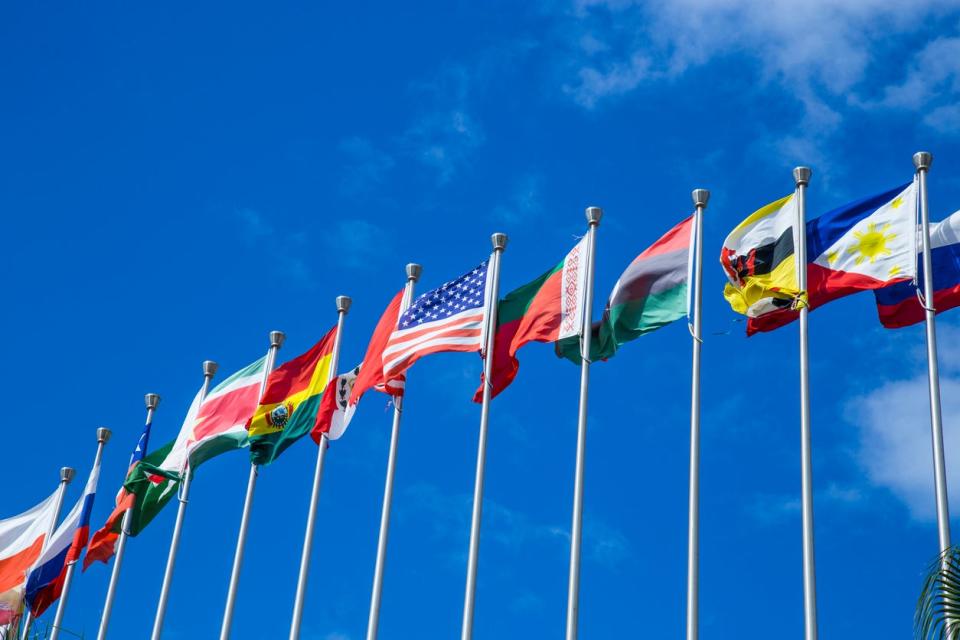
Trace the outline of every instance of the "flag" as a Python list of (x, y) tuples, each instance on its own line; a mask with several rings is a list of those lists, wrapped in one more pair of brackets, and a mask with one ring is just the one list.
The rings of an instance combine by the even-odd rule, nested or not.
[[(939, 223), (931, 224), (929, 228), (934, 291), (933, 306), (938, 313), (960, 306), (960, 210)], [(887, 328), (899, 328), (922, 322), (926, 317), (917, 295), (917, 286), (914, 282), (902, 281), (874, 291), (881, 323)], [(924, 278), (923, 261), (918, 258), (918, 272), (916, 281), (921, 284)]]
[[(115, 498), (115, 508), (108, 518), (104, 526), (93, 534), (83, 561), (83, 568), (84, 572), (95, 560), (105, 563), (115, 554), (121, 531), (122, 520), (125, 512), (135, 504), (135, 496), (122, 487)], [(130, 457), (127, 474), (128, 479), (138, 464), (146, 455), (151, 427), (151, 423), (147, 422)]]
[[(637, 257), (620, 276), (608, 298), (602, 320), (594, 325), (591, 343), (591, 360), (609, 359), (622, 344), (662, 327), (689, 314), (689, 295), (690, 277), (693, 267), (693, 215), (679, 223)], [(557, 343), (558, 353), (576, 363), (581, 361), (580, 339), (567, 339)]]
[(346, 373), (336, 376), (329, 384), (322, 399), (311, 435), (315, 442), (320, 443), (322, 434), (333, 440), (341, 437), (349, 424), (357, 404), (364, 393), (371, 388), (387, 393), (395, 397), (403, 396), (405, 380), (402, 375), (389, 381), (384, 381), (383, 366), (383, 353), (393, 331), (396, 327), (403, 301), (404, 290), (400, 290), (391, 301), (381, 317), (370, 340), (362, 363)]
[(443, 284), (438, 288), (421, 295), (399, 318), (397, 327), (393, 331), (383, 352), (383, 375), (386, 382), (396, 379), (417, 360), (426, 355), (441, 352), (472, 352), (481, 350), (484, 339), (486, 302), (488, 298), (488, 261), (484, 261), (474, 269), (456, 279)]
[[(516, 353), (524, 345), (532, 341), (555, 342), (571, 336), (578, 342), (584, 320), (583, 310), (588, 246), (586, 236), (554, 267), (531, 282), (507, 294), (498, 302), (497, 328), (495, 334), (491, 397), (495, 396), (511, 384), (518, 372), (519, 364)], [(483, 394), (483, 380), (472, 399), (481, 403)]]
[(34, 617), (39, 617), (61, 594), (68, 566), (76, 563), (88, 541), (90, 516), (92, 511), (98, 482), (100, 468), (99, 459), (88, 477), (83, 495), (57, 528), (41, 556), (30, 570), (27, 577), (26, 594), (26, 601)]
[(0, 521), (0, 631), (12, 631), (20, 617), (27, 572), (40, 556), (47, 534), (55, 524), (57, 495), (59, 490), (43, 501), (30, 509), (18, 515)]
[(334, 327), (308, 351), (280, 366), (270, 374), (259, 405), (249, 422), (248, 429), (252, 463), (259, 465), (267, 464), (271, 462), (298, 439), (312, 430), (315, 424), (321, 399), (329, 381), (337, 328)]

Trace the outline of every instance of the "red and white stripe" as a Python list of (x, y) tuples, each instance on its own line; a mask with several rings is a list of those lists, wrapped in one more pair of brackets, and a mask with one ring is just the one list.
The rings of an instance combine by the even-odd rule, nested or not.
[(406, 329), (397, 329), (391, 335), (383, 354), (383, 368), (385, 380), (389, 381), (402, 373), (421, 357), (438, 352), (465, 352), (480, 351), (482, 346), (482, 337), (485, 313), (483, 308), (473, 308), (437, 321), (426, 322)]

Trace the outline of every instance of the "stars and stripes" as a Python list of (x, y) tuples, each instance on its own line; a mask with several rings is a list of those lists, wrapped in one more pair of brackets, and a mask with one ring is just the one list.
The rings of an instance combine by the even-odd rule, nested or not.
[(452, 351), (469, 352), (481, 350), (488, 290), (488, 261), (484, 261), (474, 269), (456, 279), (418, 297), (399, 318), (397, 327), (391, 335), (383, 354), (383, 369), (385, 381), (397, 377), (422, 356), (439, 352)]

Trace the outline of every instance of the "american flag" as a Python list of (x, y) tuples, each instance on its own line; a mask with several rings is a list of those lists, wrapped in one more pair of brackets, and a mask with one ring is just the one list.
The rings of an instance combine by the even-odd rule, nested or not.
[(488, 262), (484, 261), (479, 266), (460, 277), (420, 296), (413, 303), (399, 318), (397, 327), (391, 335), (383, 354), (383, 369), (385, 381), (397, 377), (421, 357), (433, 353), (450, 351), (471, 352), (481, 350), (483, 335), (488, 279)]

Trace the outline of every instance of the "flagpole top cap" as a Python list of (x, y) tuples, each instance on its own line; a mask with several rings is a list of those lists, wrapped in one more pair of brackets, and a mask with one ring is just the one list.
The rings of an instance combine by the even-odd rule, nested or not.
[(104, 427), (99, 427), (97, 430), (97, 442), (104, 444), (108, 442), (112, 434), (111, 429)]
[(336, 297), (336, 306), (338, 313), (342, 313), (344, 314), (348, 313), (352, 303), (352, 300), (349, 296), (341, 295)]
[(213, 361), (207, 360), (202, 363), (203, 372), (204, 376), (212, 378), (216, 373), (218, 368), (218, 364)]
[(270, 346), (273, 347), (280, 348), (283, 344), (285, 340), (285, 333), (279, 330), (275, 330), (270, 332), (269, 336), (270, 342)]
[(408, 280), (415, 282), (418, 281), (422, 273), (422, 265), (415, 263), (408, 263), (406, 266), (406, 273)]
[(928, 170), (932, 163), (932, 154), (929, 152), (922, 151), (914, 153), (913, 157), (913, 164), (917, 170)]
[(813, 171), (808, 167), (804, 166), (799, 166), (793, 169), (793, 176), (797, 187), (798, 186), (809, 184), (810, 179)]
[(710, 195), (710, 191), (706, 189), (699, 188), (692, 190), (692, 200), (696, 207), (705, 207), (709, 200)]
[(499, 232), (492, 234), (491, 241), (494, 250), (502, 251), (506, 248), (508, 240), (507, 234)]
[(161, 395), (154, 393), (148, 393), (144, 395), (144, 400), (146, 408), (150, 410), (155, 410), (158, 406), (161, 399)]
[(591, 206), (586, 208), (585, 212), (585, 216), (587, 221), (589, 225), (593, 226), (598, 225), (602, 217), (603, 213), (602, 209), (599, 207)]
[(60, 479), (62, 483), (67, 483), (71, 482), (75, 475), (75, 470), (70, 467), (62, 467), (60, 470)]

